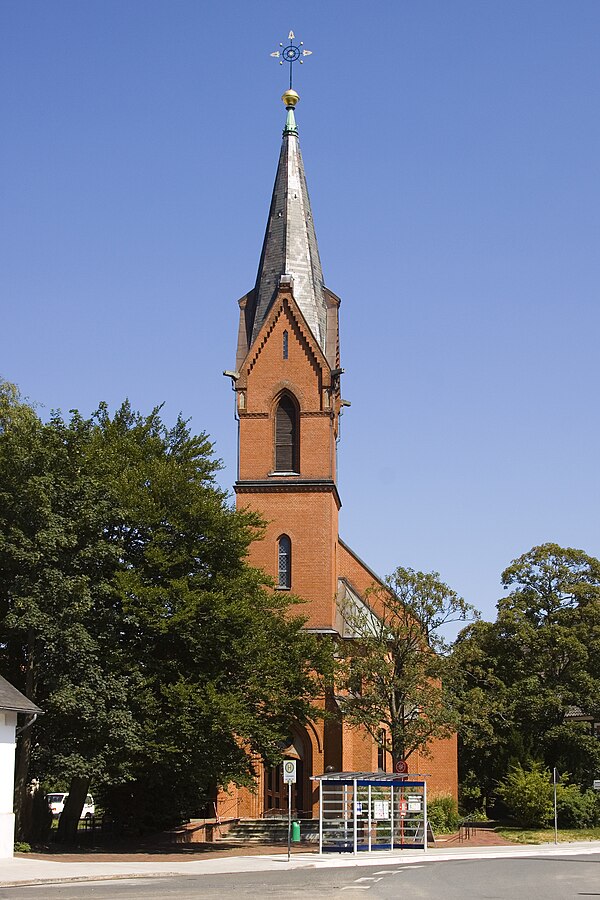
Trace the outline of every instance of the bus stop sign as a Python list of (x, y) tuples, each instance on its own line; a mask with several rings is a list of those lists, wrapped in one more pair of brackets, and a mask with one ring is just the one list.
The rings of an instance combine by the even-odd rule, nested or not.
[(297, 779), (297, 764), (296, 760), (286, 759), (283, 764), (283, 780), (285, 784), (295, 784)]

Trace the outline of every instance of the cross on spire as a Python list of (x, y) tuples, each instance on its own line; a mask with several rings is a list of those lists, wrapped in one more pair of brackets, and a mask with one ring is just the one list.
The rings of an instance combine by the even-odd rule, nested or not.
[(279, 46), (283, 49), (272, 52), (271, 56), (280, 59), (280, 66), (285, 62), (289, 62), (290, 72), (289, 89), (291, 90), (293, 86), (293, 65), (296, 61), (303, 65), (303, 57), (311, 55), (312, 51), (303, 48), (303, 41), (298, 44), (294, 44), (295, 36), (293, 31), (290, 31), (288, 36), (289, 44), (284, 47), (282, 41)]

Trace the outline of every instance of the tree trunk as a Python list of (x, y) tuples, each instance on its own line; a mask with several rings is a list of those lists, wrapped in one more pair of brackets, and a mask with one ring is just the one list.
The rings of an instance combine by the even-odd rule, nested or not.
[[(31, 824), (31, 803), (28, 791), (30, 758), (32, 745), (32, 732), (29, 728), (18, 738), (16, 752), (14, 796), (15, 826), (15, 839), (27, 841)], [(25, 696), (35, 703), (36, 674), (35, 669), (35, 639), (34, 634), (31, 629), (28, 633), (26, 659), (25, 688)]]
[(22, 841), (28, 839), (30, 823), (30, 806), (27, 788), (29, 771), (29, 765), (32, 741), (31, 736), (31, 729), (27, 729), (18, 739), (16, 754), (14, 797), (15, 825), (15, 839)]
[(68, 844), (76, 842), (79, 822), (86, 797), (89, 787), (90, 781), (90, 777), (74, 776), (71, 781), (69, 790), (69, 794), (66, 800), (63, 811), (60, 816), (57, 834), (57, 842)]

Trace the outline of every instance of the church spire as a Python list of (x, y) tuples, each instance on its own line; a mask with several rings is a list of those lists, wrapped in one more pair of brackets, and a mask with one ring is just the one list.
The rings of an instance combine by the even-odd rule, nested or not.
[(287, 111), (282, 144), (256, 282), (251, 302), (247, 306), (247, 333), (250, 345), (254, 342), (274, 300), (283, 275), (292, 275), (294, 297), (315, 338), (324, 351), (326, 347), (327, 307), (324, 291), (323, 276), (299, 143), (294, 109), (300, 97), (292, 88), (281, 96)]

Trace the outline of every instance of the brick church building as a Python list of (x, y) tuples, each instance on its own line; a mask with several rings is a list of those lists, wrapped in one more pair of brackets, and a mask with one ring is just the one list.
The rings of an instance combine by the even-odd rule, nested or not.
[[(287, 117), (255, 287), (241, 299), (235, 372), (227, 372), (232, 377), (239, 421), (238, 473), (235, 489), (237, 505), (258, 511), (267, 524), (265, 538), (252, 544), (249, 562), (273, 576), (277, 590), (291, 591), (306, 601), (302, 609), (309, 630), (341, 640), (349, 636), (340, 611), (344, 603), (366, 604), (365, 591), (380, 579), (338, 535), (338, 520), (341, 503), (337, 485), (336, 462), (340, 412), (344, 404), (340, 390), (339, 299), (324, 283), (294, 112), (299, 97), (292, 89), (283, 95)], [(346, 726), (333, 697), (327, 702), (334, 714), (324, 721), (317, 717), (310, 727), (296, 728), (290, 736), (290, 751), (299, 757), (295, 808), (308, 817), (317, 812), (315, 787), (309, 776), (323, 773), (328, 766), (337, 771), (374, 771), (391, 767), (391, 760), (365, 732)], [(256, 792), (234, 788), (219, 797), (220, 814), (257, 818), (288, 806), (280, 768), (260, 768)], [(457, 795), (457, 738), (434, 742), (430, 757), (419, 759), (418, 753), (410, 757), (410, 771), (430, 774), (429, 790)]]

